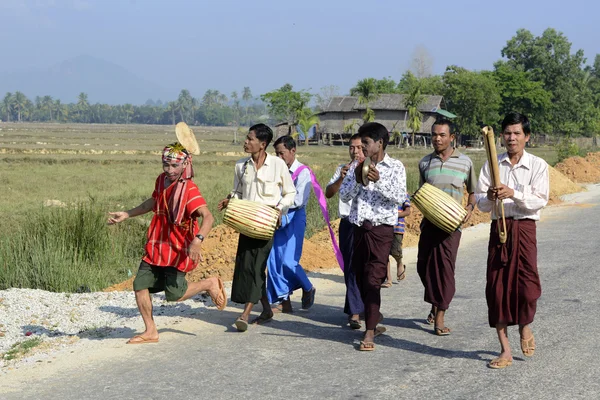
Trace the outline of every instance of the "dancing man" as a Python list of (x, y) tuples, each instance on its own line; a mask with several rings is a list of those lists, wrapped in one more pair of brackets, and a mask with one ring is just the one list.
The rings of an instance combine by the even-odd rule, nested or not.
[[(144, 255), (133, 283), (136, 301), (145, 326), (144, 332), (131, 338), (127, 343), (134, 344), (155, 343), (159, 341), (159, 335), (152, 314), (153, 308), (150, 293), (165, 292), (166, 301), (184, 301), (203, 291), (208, 291), (213, 301), (219, 310), (223, 310), (227, 303), (227, 296), (221, 278), (210, 278), (197, 282), (187, 282), (185, 276), (202, 261), (201, 244), (211, 229), (214, 219), (196, 184), (192, 181), (193, 173), (191, 154), (179, 143), (174, 143), (164, 148), (162, 155), (163, 171), (156, 180), (153, 196), (129, 211), (109, 212), (108, 225), (117, 224), (127, 219), (153, 211), (154, 213), (148, 232)], [(201, 226), (198, 225), (197, 218), (202, 218)]]

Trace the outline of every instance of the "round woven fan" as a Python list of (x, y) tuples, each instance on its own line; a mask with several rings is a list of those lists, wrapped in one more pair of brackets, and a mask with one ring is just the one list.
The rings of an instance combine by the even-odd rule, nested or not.
[(178, 140), (185, 148), (188, 152), (194, 155), (199, 155), (200, 151), (198, 143), (192, 130), (188, 126), (185, 122), (179, 122), (176, 126), (176, 135)]

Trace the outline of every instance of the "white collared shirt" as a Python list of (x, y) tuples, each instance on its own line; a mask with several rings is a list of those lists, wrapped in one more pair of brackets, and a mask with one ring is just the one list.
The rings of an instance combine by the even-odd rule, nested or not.
[[(296, 194), (294, 200), (294, 202), (291, 208), (299, 208), (304, 207), (307, 205), (312, 188), (310, 172), (306, 167), (305, 169), (301, 171), (297, 177), (293, 182), (296, 190)], [(299, 168), (304, 165), (295, 159), (290, 168), (289, 167), (290, 176)]]
[(353, 161), (342, 183), (339, 194), (341, 200), (347, 202), (352, 200), (352, 205), (349, 217), (350, 222), (361, 227), (364, 221), (369, 221), (375, 226), (386, 224), (392, 226), (396, 225), (398, 218), (397, 207), (406, 199), (406, 174), (405, 169), (401, 161), (392, 158), (386, 153), (383, 159), (376, 165), (380, 178), (377, 182), (370, 181), (367, 186), (357, 183), (354, 172), (359, 162)]
[(276, 157), (267, 154), (263, 165), (257, 170), (254, 162), (251, 157), (241, 159), (236, 162), (234, 173), (234, 189), (231, 194), (235, 198), (259, 202), (268, 206), (277, 207), (284, 213), (293, 205), (296, 191), (287, 166), (284, 161)]
[[(503, 201), (504, 205), (505, 216), (517, 219), (526, 219), (539, 220), (541, 209), (548, 203), (549, 195), (549, 178), (548, 165), (545, 160), (524, 151), (522, 156), (518, 163), (513, 166), (508, 157), (508, 152), (498, 155), (499, 173), (501, 183), (514, 190), (514, 196)], [(481, 169), (476, 192), (477, 205), (482, 212), (492, 212), (492, 219), (497, 219), (494, 201), (487, 200), (487, 191), (491, 185), (490, 170), (487, 161)]]
[[(338, 212), (340, 218), (347, 218), (349, 215), (351, 210), (352, 200), (346, 202), (342, 201), (340, 196), (338, 195)], [(343, 167), (347, 165), (347, 163), (341, 163), (337, 168), (334, 174), (329, 182), (327, 186), (334, 184), (341, 176), (341, 171)]]

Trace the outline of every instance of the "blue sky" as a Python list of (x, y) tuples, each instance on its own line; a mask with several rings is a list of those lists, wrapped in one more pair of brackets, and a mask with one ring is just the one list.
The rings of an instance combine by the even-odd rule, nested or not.
[(334, 84), (345, 93), (359, 79), (370, 76), (378, 78), (390, 76), (396, 80), (409, 68), (411, 57), (416, 46), (425, 47), (433, 59), (433, 73), (442, 73), (447, 65), (455, 64), (471, 69), (489, 69), (501, 57), (500, 50), (519, 28), (526, 28), (539, 36), (548, 26), (562, 31), (573, 44), (573, 51), (583, 49), (590, 63), (600, 50), (600, 2), (573, 0), (567, 2), (550, 0), (488, 2), (484, 1), (399, 1), (307, 0), (301, 1), (150, 0), (0, 0), (0, 71), (15, 70), (30, 67), (46, 67), (85, 53), (115, 63), (176, 93), (182, 88), (188, 88), (194, 96), (201, 97), (205, 89), (216, 89), (227, 94), (249, 85), (255, 95), (277, 88), (289, 81), (297, 89), (309, 89), (316, 93), (322, 86)]

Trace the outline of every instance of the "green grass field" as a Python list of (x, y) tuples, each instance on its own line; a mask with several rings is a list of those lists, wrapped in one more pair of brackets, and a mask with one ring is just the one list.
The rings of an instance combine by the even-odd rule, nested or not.
[[(145, 224), (152, 217), (148, 214), (114, 228), (105, 225), (106, 212), (133, 208), (151, 195), (156, 177), (162, 172), (160, 152), (165, 145), (176, 140), (173, 126), (54, 124), (26, 124), (0, 123), (0, 218), (0, 289), (11, 287), (34, 287), (57, 291), (74, 291), (83, 286), (96, 290), (126, 279), (129, 270), (134, 270), (139, 262), (145, 237)], [(244, 156), (242, 145), (243, 137), (238, 137), (238, 144), (233, 144), (234, 128), (193, 127), (202, 151), (201, 155), (193, 157), (196, 181), (218, 224), (223, 216), (216, 210), (216, 204), (232, 190), (234, 161)], [(299, 146), (297, 153), (299, 160), (312, 167), (323, 189), (339, 163), (348, 161), (347, 147)], [(388, 146), (388, 154), (403, 161), (407, 171), (408, 191), (413, 193), (418, 184), (418, 161), (432, 149), (398, 149)], [(315, 199), (311, 197), (307, 210), (307, 238), (324, 227), (324, 222)], [(485, 159), (485, 152), (481, 150), (464, 150), (472, 159), (478, 172)], [(556, 163), (556, 153), (551, 147), (531, 150), (552, 164)], [(332, 219), (337, 217), (337, 196), (327, 202)], [(48, 207), (43, 204), (51, 199), (63, 203), (66, 207)]]

